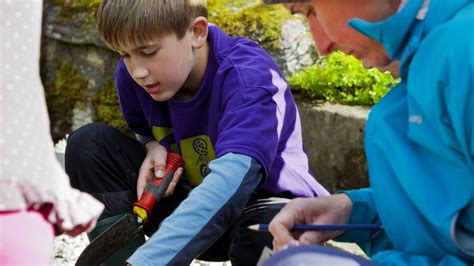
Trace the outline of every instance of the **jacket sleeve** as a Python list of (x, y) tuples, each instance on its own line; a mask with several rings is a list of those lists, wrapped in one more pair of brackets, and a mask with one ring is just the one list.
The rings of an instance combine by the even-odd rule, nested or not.
[(262, 178), (262, 166), (251, 157), (239, 154), (229, 153), (209, 163), (209, 168), (211, 172), (200, 185), (191, 191), (189, 195), (170, 216), (163, 221), (159, 228), (144, 245), (137, 250), (126, 262), (134, 265), (189, 265), (193, 259), (206, 250), (236, 221), (243, 211), (252, 193)]
[[(372, 188), (365, 188), (363, 189), (345, 191), (341, 191), (338, 193), (344, 193), (349, 196), (353, 204), (349, 224), (381, 224), (374, 202), (372, 195)], [(369, 256), (383, 250), (391, 248), (391, 245), (383, 229), (375, 232), (365, 231), (348, 231), (335, 239), (336, 241), (347, 242), (356, 242), (364, 251)]]

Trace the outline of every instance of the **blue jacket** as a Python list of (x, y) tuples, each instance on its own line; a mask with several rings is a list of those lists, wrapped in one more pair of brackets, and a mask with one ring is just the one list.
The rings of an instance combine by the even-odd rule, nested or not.
[(357, 19), (352, 20), (348, 23), (358, 31), (383, 44), (390, 56), (401, 63), (401, 83), (390, 91), (371, 111), (366, 127), (365, 142), (371, 188), (346, 192), (354, 203), (350, 223), (382, 223), (385, 229), (376, 233), (345, 233), (338, 239), (358, 242), (371, 256), (373, 260), (385, 265), (462, 265), (474, 263), (474, 38), (474, 0), (409, 0), (401, 11), (383, 21), (370, 23)]

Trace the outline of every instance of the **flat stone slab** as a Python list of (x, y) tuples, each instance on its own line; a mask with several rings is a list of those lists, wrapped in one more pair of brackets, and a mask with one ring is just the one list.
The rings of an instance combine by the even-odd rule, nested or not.
[(323, 185), (331, 192), (342, 189), (348, 189), (359, 188), (368, 186), (368, 180), (367, 167), (363, 141), (365, 125), (370, 108), (327, 103), (319, 103), (295, 97), (301, 118), (304, 143), (309, 159), (310, 168), (317, 179)]

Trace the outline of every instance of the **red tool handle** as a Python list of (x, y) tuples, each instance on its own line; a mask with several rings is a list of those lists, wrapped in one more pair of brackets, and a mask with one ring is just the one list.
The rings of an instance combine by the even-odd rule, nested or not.
[(138, 201), (132, 204), (134, 214), (138, 216), (143, 220), (146, 220), (149, 216), (153, 207), (162, 197), (166, 191), (173, 178), (174, 174), (178, 168), (184, 166), (184, 161), (178, 154), (174, 153), (167, 153), (167, 161), (165, 169), (165, 173), (163, 177), (157, 177), (153, 180), (148, 183), (144, 190), (144, 192), (141, 197)]

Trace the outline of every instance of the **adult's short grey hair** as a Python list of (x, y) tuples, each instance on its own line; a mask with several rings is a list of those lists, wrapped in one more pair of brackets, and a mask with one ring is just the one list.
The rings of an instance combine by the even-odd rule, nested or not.
[(271, 4), (286, 3), (290, 3), (307, 2), (311, 2), (311, 0), (264, 0), (264, 3), (267, 4)]

